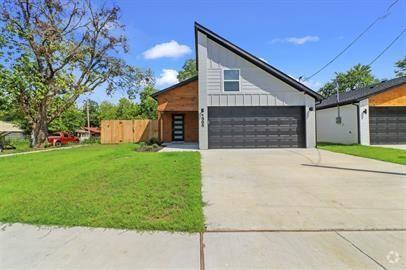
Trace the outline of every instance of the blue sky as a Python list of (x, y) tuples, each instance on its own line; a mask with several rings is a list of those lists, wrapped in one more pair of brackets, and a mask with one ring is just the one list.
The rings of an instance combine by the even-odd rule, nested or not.
[[(152, 0), (146, 1), (110, 0), (122, 8), (122, 15), (120, 21), (126, 25), (126, 34), (129, 40), (130, 53), (124, 56), (128, 63), (138, 67), (151, 68), (160, 83), (156, 88), (163, 88), (173, 82), (176, 71), (180, 69), (186, 59), (194, 57), (194, 20), (198, 22), (246, 50), (286, 73), (297, 78), (302, 75), (307, 76), (311, 74), (332, 58), (363, 30), (376, 18), (384, 13), (393, 0), (323, 0), (303, 1), (228, 0), (204, 0), (196, 1), (178, 0)], [(390, 16), (379, 22), (340, 58), (310, 81), (309, 85), (316, 90), (324, 83), (330, 80), (336, 71), (344, 71), (358, 63), (367, 64), (385, 48), (401, 31), (406, 25), (406, 0), (400, 0), (391, 10)], [(394, 77), (394, 62), (406, 55), (406, 34), (372, 66), (373, 73), (380, 79)], [(124, 93), (117, 93), (112, 97), (105, 96), (103, 89), (99, 89), (90, 97), (99, 102), (103, 100), (117, 101)], [(149, 53), (145, 52), (161, 44)], [(163, 55), (168, 57), (158, 57)]]

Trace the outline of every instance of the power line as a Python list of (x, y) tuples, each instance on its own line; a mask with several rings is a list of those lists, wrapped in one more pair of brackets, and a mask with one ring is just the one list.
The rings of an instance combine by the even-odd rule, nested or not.
[(406, 32), (406, 28), (404, 28), (400, 33), (399, 35), (395, 37), (388, 46), (384, 48), (384, 50), (373, 59), (368, 65), (369, 66), (370, 66), (382, 56), (397, 40), (399, 40), (402, 35)]
[(390, 14), (390, 10), (396, 3), (400, 1), (401, 0), (396, 0), (389, 5), (384, 14), (378, 17), (365, 29), (351, 42), (341, 51), (333, 58), (314, 73), (311, 75), (303, 79), (302, 81), (306, 81), (310, 79), (319, 73), (332, 63), (337, 59), (343, 54), (354, 44), (367, 32), (375, 25), (378, 21), (386, 19)]

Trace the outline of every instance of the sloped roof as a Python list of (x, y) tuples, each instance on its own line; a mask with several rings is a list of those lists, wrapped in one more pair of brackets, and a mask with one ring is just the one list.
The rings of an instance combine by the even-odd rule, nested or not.
[(187, 84), (198, 79), (198, 76), (195, 76), (180, 82), (167, 88), (163, 89), (152, 94), (152, 97), (155, 98), (159, 95), (166, 92), (176, 88)]
[(393, 79), (384, 81), (367, 87), (355, 89), (350, 91), (339, 94), (339, 98), (340, 102), (337, 102), (337, 96), (333, 95), (325, 99), (319, 104), (315, 107), (318, 109), (323, 109), (333, 107), (339, 105), (344, 105), (358, 102), (369, 97), (380, 93), (388, 90), (392, 88), (406, 83), (406, 76)]
[(297, 90), (302, 91), (313, 97), (317, 100), (322, 100), (322, 96), (308, 87), (294, 79), (288, 75), (279, 70), (246, 51), (239, 47), (222, 37), (210, 30), (196, 22), (195, 23), (195, 34), (196, 58), (198, 62), (197, 49), (197, 32), (200, 32), (204, 34), (210, 39), (233, 52), (248, 61), (272, 75), (288, 84)]
[(16, 125), (12, 123), (3, 121), (0, 121), (0, 132), (23, 132), (23, 130), (21, 129)]

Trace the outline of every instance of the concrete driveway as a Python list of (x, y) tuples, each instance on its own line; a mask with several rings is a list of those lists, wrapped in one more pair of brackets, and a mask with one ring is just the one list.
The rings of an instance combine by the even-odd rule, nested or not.
[(202, 151), (203, 193), (203, 199), (207, 205), (204, 209), (208, 230), (335, 230), (406, 229), (406, 166), (314, 149), (297, 149), (293, 150), (283, 149), (259, 150), (218, 150)]

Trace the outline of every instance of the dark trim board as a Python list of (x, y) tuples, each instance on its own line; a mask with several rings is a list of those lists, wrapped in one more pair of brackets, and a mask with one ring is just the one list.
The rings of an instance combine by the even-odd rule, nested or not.
[(195, 37), (196, 59), (198, 64), (198, 46), (197, 33), (200, 32), (206, 35), (210, 39), (238, 55), (248, 61), (272, 75), (298, 90), (306, 93), (311, 96), (317, 100), (322, 100), (323, 98), (321, 95), (281, 71), (270, 65), (253, 55), (234, 44), (210, 30), (196, 22), (195, 23)]

